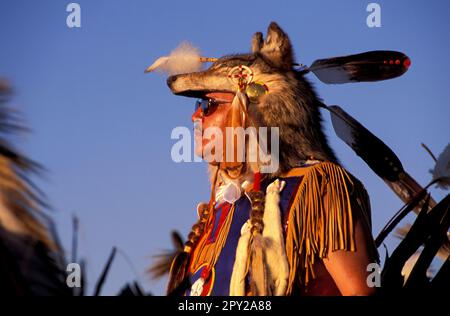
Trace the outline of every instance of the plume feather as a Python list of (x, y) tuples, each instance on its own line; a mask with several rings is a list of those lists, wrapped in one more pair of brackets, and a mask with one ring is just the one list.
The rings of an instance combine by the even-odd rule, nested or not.
[(169, 56), (164, 56), (159, 58), (149, 67), (145, 71), (146, 73), (151, 72), (155, 70), (167, 73), (169, 75), (174, 75), (183, 73), (187, 73), (199, 71), (201, 68), (202, 63), (199, 49), (195, 47), (189, 42), (182, 42), (179, 46), (172, 51)]

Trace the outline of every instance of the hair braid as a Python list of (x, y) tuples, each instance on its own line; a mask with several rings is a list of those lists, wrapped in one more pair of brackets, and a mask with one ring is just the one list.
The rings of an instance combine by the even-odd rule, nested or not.
[(210, 213), (209, 205), (206, 203), (200, 203), (197, 208), (198, 216), (198, 221), (193, 225), (189, 234), (188, 235), (187, 240), (185, 244), (185, 250), (189, 248), (189, 252), (194, 249), (205, 230), (206, 226)]
[(252, 191), (247, 193), (251, 201), (250, 221), (251, 225), (251, 229), (252, 235), (261, 234), (263, 230), (264, 226), (263, 222), (264, 208), (265, 195), (264, 195), (263, 191)]
[(251, 203), (250, 221), (251, 225), (251, 243), (249, 257), (249, 271), (250, 275), (249, 282), (250, 291), (253, 295), (260, 296), (268, 295), (269, 293), (267, 285), (267, 276), (265, 264), (264, 245), (263, 237), (262, 235), (264, 227), (263, 219), (265, 203), (265, 196), (264, 191), (252, 191), (248, 193)]

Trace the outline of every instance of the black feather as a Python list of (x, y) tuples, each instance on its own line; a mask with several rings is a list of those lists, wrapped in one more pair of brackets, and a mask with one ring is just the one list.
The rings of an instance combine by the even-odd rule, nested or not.
[(377, 175), (384, 179), (392, 182), (398, 180), (401, 173), (405, 173), (403, 167), (400, 161), (394, 152), (382, 141), (373, 134), (355, 119), (338, 106), (330, 106), (322, 105), (331, 112), (331, 116), (333, 127), (338, 137), (340, 138), (352, 148), (358, 156), (360, 156)]
[(410, 65), (410, 60), (404, 53), (393, 51), (372, 51), (368, 52), (352, 55), (317, 60), (307, 69), (312, 72), (323, 82), (329, 84), (339, 84), (353, 82), (370, 82), (391, 79), (400, 76), (405, 73)]
[(169, 281), (167, 289), (167, 295), (172, 296), (177, 296), (178, 294), (182, 294), (181, 288), (188, 289), (190, 285), (188, 285), (187, 277), (187, 272), (190, 259), (189, 253), (184, 251), (177, 254), (172, 264), (171, 272)]

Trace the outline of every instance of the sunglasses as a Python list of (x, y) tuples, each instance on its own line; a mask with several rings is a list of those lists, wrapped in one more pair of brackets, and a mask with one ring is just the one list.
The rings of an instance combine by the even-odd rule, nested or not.
[(194, 111), (196, 112), (200, 107), (202, 116), (206, 117), (207, 116), (211, 115), (216, 109), (219, 104), (228, 103), (230, 102), (225, 100), (209, 99), (200, 99), (196, 101)]

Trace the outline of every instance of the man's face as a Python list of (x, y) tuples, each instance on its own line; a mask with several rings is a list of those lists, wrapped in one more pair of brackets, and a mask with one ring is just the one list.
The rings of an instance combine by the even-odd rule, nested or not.
[[(225, 140), (224, 138), (227, 125), (227, 117), (231, 108), (231, 104), (235, 95), (231, 93), (222, 93), (216, 92), (214, 93), (208, 93), (206, 97), (217, 101), (217, 105), (210, 108), (207, 114), (203, 113), (201, 107), (194, 112), (192, 116), (192, 120), (195, 125), (194, 133), (195, 137), (195, 155), (202, 157), (207, 158), (208, 153), (215, 154), (216, 147), (212, 151), (210, 147), (214, 146), (214, 141), (216, 137), (223, 137), (222, 141), (225, 146)], [(212, 132), (211, 137), (203, 137), (205, 130), (209, 128)]]

